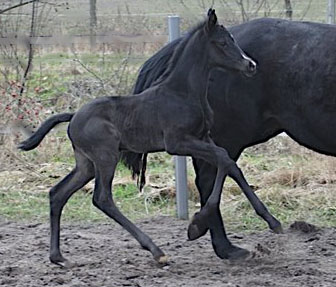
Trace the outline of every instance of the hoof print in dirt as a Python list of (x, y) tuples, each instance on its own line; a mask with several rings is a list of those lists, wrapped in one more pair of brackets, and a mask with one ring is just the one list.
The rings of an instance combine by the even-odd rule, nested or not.
[(318, 232), (320, 229), (314, 225), (307, 223), (303, 221), (295, 221), (294, 223), (290, 225), (289, 229), (295, 231), (299, 231), (305, 233), (311, 233)]
[(271, 254), (271, 250), (264, 246), (259, 243), (255, 246), (255, 250), (259, 253), (266, 255), (270, 255)]

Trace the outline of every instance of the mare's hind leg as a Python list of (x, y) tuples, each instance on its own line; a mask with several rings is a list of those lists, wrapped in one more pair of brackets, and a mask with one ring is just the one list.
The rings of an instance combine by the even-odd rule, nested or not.
[(150, 237), (145, 234), (122, 214), (116, 206), (113, 200), (111, 189), (116, 166), (118, 161), (119, 151), (113, 152), (112, 147), (116, 145), (111, 142), (110, 145), (101, 147), (97, 146), (95, 150), (95, 154), (92, 157), (95, 167), (95, 178), (96, 180), (93, 201), (94, 205), (118, 223), (130, 233), (140, 244), (143, 248), (151, 252), (155, 259), (160, 263), (166, 263), (167, 258), (160, 248), (154, 244)]
[(71, 265), (62, 255), (60, 251), (60, 220), (63, 207), (71, 196), (73, 194), (87, 183), (92, 179), (94, 175), (94, 171), (93, 166), (90, 160), (80, 153), (75, 150), (76, 166), (64, 179), (51, 189), (50, 194), (50, 226), (51, 230), (50, 245), (50, 261), (54, 263), (66, 267)]

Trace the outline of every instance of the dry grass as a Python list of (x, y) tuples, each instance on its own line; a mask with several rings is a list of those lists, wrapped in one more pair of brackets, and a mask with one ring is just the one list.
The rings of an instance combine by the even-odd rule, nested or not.
[[(298, 145), (286, 137), (278, 137), (265, 144), (248, 149), (241, 157), (239, 164), (260, 198), (264, 202), (271, 212), (285, 224), (289, 224), (297, 220), (303, 220), (319, 225), (332, 226), (336, 224), (336, 194), (334, 190), (336, 186), (336, 159), (312, 152)], [(0, 158), (2, 163), (0, 173), (0, 194), (4, 200), (0, 213), (5, 216), (17, 219), (21, 217), (45, 219), (48, 213), (47, 191), (73, 168), (74, 162), (69, 141), (65, 136), (65, 131), (61, 130), (47, 136), (39, 148), (31, 152), (25, 153), (16, 150), (17, 136), (6, 136), (0, 152)], [(132, 219), (157, 214), (174, 214), (175, 188), (173, 164), (172, 158), (164, 154), (153, 154), (149, 159), (150, 164), (147, 171), (147, 185), (143, 193), (139, 194), (129, 172), (124, 167), (120, 166), (115, 177), (114, 187), (117, 204)], [(222, 206), (225, 222), (233, 228), (246, 229), (265, 228), (266, 224), (255, 215), (247, 200), (238, 187), (232, 180), (228, 180), (225, 185)], [(93, 181), (85, 187), (80, 195), (67, 209), (68, 219), (82, 219), (103, 220), (102, 216), (91, 206), (91, 193), (93, 189)], [(194, 175), (191, 171), (188, 180), (191, 214), (199, 207), (199, 197), (194, 182)], [(22, 204), (23, 215), (16, 209)], [(188, 160), (188, 170), (192, 168), (190, 160)], [(13, 211), (21, 216), (14, 215)]]
[[(122, 95), (130, 91), (135, 79), (137, 69), (146, 58), (157, 50), (162, 43), (143, 43), (131, 45), (118, 43), (114, 45), (97, 45), (93, 53), (90, 47), (44, 47), (36, 48), (33, 68), (22, 99), (34, 99), (29, 103), (22, 106), (31, 111), (36, 103), (43, 105), (44, 109), (32, 122), (36, 125), (54, 112), (76, 109), (88, 100), (99, 96), (115, 94)], [(243, 155), (239, 163), (248, 179), (262, 199), (277, 216), (285, 222), (289, 222), (295, 219), (310, 219), (314, 222), (329, 225), (335, 224), (336, 196), (334, 190), (336, 179), (336, 159), (316, 154), (301, 147), (286, 138), (278, 138), (267, 143), (247, 150)], [(65, 135), (65, 126), (50, 133), (37, 149), (28, 153), (18, 152), (16, 146), (22, 134), (0, 135), (0, 194), (2, 202), (0, 214), (15, 218), (15, 211), (24, 205), (33, 211), (26, 216), (35, 217), (40, 213), (47, 213), (47, 191), (74, 167), (71, 144)], [(186, 29), (202, 18), (211, 1), (202, 1), (198, 4), (189, 1), (166, 1), (159, 9), (149, 1), (117, 1), (116, 5), (99, 0), (100, 26), (99, 32), (113, 31), (127, 34), (166, 34), (166, 15), (152, 17), (138, 16), (127, 17), (133, 14), (164, 12), (168, 14), (177, 13), (182, 16), (182, 30)], [(171, 157), (160, 154), (151, 156), (147, 176), (147, 185), (144, 193), (139, 195), (129, 172), (122, 167), (118, 169), (115, 181), (117, 202), (133, 217), (146, 216), (152, 212), (161, 213), (172, 213), (175, 196), (174, 172)], [(228, 180), (225, 186), (222, 208), (227, 222), (239, 228), (265, 227), (263, 222), (257, 220), (247, 201), (235, 183)], [(2, 74), (9, 78), (7, 82), (0, 82), (3, 97), (0, 106), (0, 112), (4, 111), (6, 105), (10, 103), (13, 112), (9, 115), (4, 112), (0, 114), (0, 128), (4, 127), (22, 113), (18, 109), (18, 98), (12, 99), (13, 90), (16, 94), (20, 88), (9, 83), (13, 79), (18, 83), (22, 75), (17, 74), (18, 60), (26, 62), (26, 51), (18, 50), (21, 59), (3, 57), (10, 61), (8, 66), (1, 67)], [(72, 8), (67, 12), (64, 7), (59, 11), (66, 13), (65, 30), (70, 34), (87, 34), (88, 24), (88, 6), (69, 4)], [(232, 1), (230, 7), (216, 3), (221, 22), (232, 24), (241, 21), (238, 8)], [(304, 19), (325, 20), (325, 2), (314, 1)], [(87, 210), (91, 204), (92, 182), (86, 186), (82, 196), (73, 204), (80, 210)], [(191, 170), (188, 181), (191, 210), (199, 207), (199, 195), (194, 183), (194, 175)], [(292, 1), (294, 8), (294, 18), (299, 20), (310, 1)], [(20, 26), (7, 27), (9, 32), (14, 33), (16, 28), (23, 32), (30, 27), (16, 18), (14, 22)], [(40, 34), (52, 34), (57, 25), (46, 26), (40, 30)], [(283, 16), (282, 6), (275, 9), (273, 16)], [(57, 24), (61, 18), (56, 18), (51, 10), (49, 16)], [(92, 211), (91, 215), (94, 220), (102, 219)], [(74, 12), (87, 18), (72, 18)], [(253, 8), (248, 11), (251, 17), (264, 16), (257, 14), (253, 16)], [(83, 218), (79, 213), (72, 214), (71, 218)], [(192, 169), (190, 160), (187, 165)], [(40, 206), (46, 207), (42, 212)], [(80, 25), (74, 25), (77, 20)], [(83, 10), (78, 12), (78, 7)]]
[[(257, 194), (273, 214), (277, 216), (283, 223), (289, 224), (295, 220), (304, 220), (320, 225), (335, 226), (336, 222), (336, 192), (334, 191), (336, 187), (336, 159), (332, 157), (321, 155), (311, 151), (297, 144), (287, 137), (277, 137), (269, 142), (249, 149), (245, 152), (239, 162), (249, 181), (256, 191)], [(225, 187), (222, 210), (226, 216), (226, 221), (240, 229), (253, 225), (260, 228), (265, 228), (265, 223), (261, 220), (257, 220), (254, 212), (236, 184), (229, 180)]]

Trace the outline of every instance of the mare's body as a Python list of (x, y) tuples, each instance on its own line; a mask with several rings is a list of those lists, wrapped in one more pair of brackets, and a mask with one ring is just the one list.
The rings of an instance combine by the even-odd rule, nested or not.
[[(227, 29), (232, 33), (240, 47), (250, 56), (258, 61), (258, 73), (252, 78), (248, 78), (238, 73), (229, 73), (217, 70), (212, 72), (209, 83), (208, 96), (209, 102), (214, 114), (214, 124), (211, 129), (211, 136), (217, 145), (225, 148), (232, 159), (237, 160), (244, 149), (250, 146), (266, 141), (284, 131), (297, 142), (315, 151), (330, 155), (336, 156), (336, 130), (334, 125), (336, 109), (336, 26), (316, 23), (291, 21), (276, 19), (258, 19)], [(139, 75), (135, 88), (137, 93), (151, 86), (165, 71), (172, 53), (181, 39), (167, 45), (145, 63)], [(200, 192), (202, 207), (206, 202), (211, 193), (216, 174), (216, 168), (204, 161), (193, 158), (196, 175), (196, 184)], [(223, 257), (221, 251), (226, 241), (222, 219), (219, 210), (212, 217), (211, 233), (213, 245), (218, 256)], [(125, 159), (137, 174), (141, 168), (141, 156), (134, 154), (124, 154)]]

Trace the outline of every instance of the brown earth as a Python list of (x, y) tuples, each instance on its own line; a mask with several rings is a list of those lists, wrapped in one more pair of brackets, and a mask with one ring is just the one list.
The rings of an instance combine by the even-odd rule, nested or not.
[(134, 239), (116, 224), (63, 224), (61, 245), (65, 256), (77, 264), (72, 269), (64, 269), (48, 262), (48, 224), (10, 222), (0, 218), (0, 286), (67, 286), (71, 287), (88, 286), (141, 286), (145, 287), (156, 286), (259, 286), (301, 286), (336, 286), (336, 228), (328, 229), (320, 229), (302, 222), (296, 222), (281, 235), (274, 234), (267, 230), (250, 234), (237, 233), (228, 235), (233, 242), (252, 251), (252, 258), (239, 262), (218, 259), (213, 252), (208, 234), (199, 240), (192, 242), (186, 240), (187, 222), (168, 217), (161, 217), (139, 221), (138, 225), (151, 236), (156, 243), (169, 255), (169, 263), (165, 266), (158, 265), (147, 251), (142, 250)]

